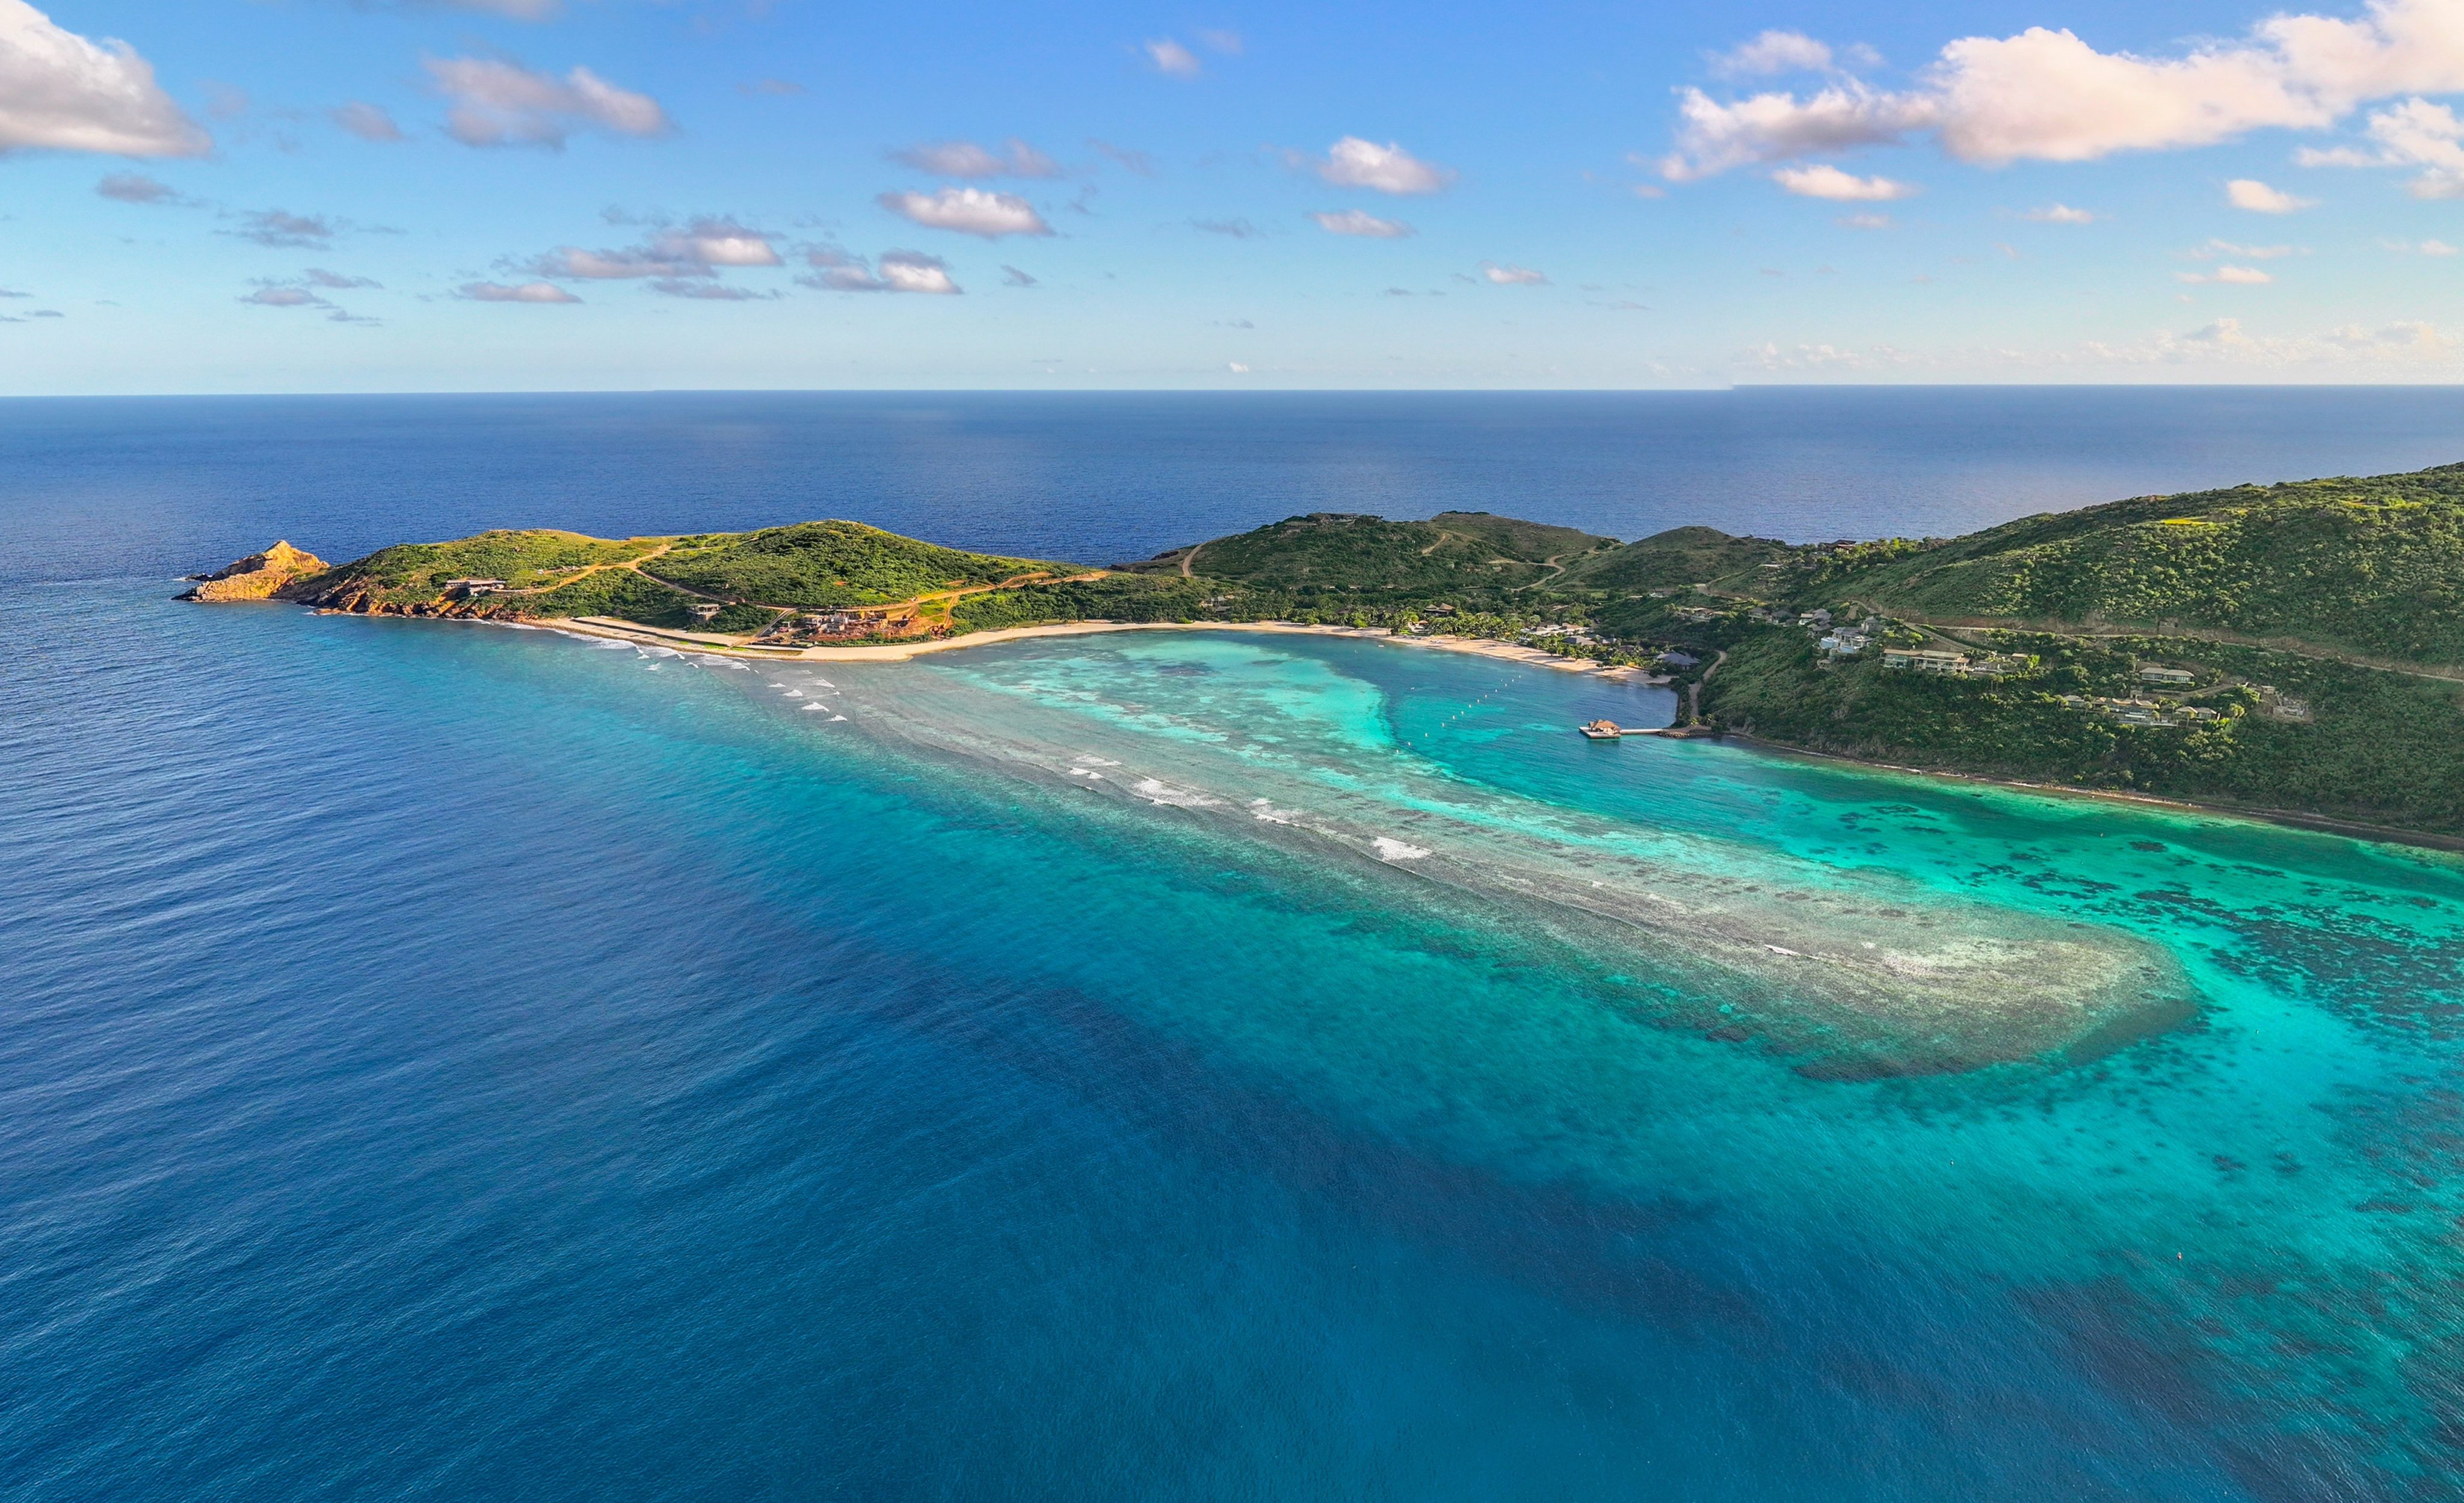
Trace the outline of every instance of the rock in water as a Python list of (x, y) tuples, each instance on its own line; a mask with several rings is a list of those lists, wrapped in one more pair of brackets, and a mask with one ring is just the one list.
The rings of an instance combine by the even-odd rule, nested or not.
[(280, 540), (268, 549), (238, 560), (221, 570), (204, 577), (193, 588), (179, 599), (203, 602), (270, 599), (278, 590), (302, 578), (326, 572), (331, 566), (317, 556)]

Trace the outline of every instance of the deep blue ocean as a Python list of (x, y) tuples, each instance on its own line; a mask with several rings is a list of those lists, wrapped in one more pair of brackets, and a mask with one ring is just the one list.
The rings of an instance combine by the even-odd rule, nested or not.
[(1585, 744), (1571, 724), (1666, 713), (1661, 691), (1374, 642), (1198, 632), (1061, 638), (869, 665), (742, 666), (532, 631), (173, 603), (176, 577), (284, 538), (331, 558), (500, 525), (633, 534), (847, 516), (960, 546), (1107, 562), (1309, 511), (1492, 510), (1631, 537), (1687, 521), (1794, 538), (1946, 533), (2125, 494), (2464, 461), (2464, 391), (1981, 389), (1566, 395), (470, 397), (0, 402), (0, 1499), (390, 1498), (2277, 1500), (2464, 1498), (2464, 858), (2224, 819), (1819, 765), (1707, 744)]

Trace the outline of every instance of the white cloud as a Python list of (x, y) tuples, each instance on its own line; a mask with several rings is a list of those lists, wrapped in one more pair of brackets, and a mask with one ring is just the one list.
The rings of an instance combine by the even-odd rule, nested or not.
[(2430, 199), (2464, 197), (2464, 127), (2451, 108), (2415, 98), (2371, 116), (2367, 131), (2376, 147), (2373, 153), (2345, 148), (2309, 154), (2302, 164), (2360, 166), (2383, 165), (2421, 169), (2407, 187), (2416, 197)]
[(616, 250), (590, 250), (571, 246), (561, 247), (535, 261), (527, 270), (541, 276), (600, 280), (709, 278), (721, 269), (776, 267), (783, 264), (769, 233), (744, 228), (730, 219), (701, 218), (681, 227), (658, 228), (639, 246)]
[(1886, 214), (1867, 212), (1844, 216), (1836, 221), (1844, 228), (1868, 230), (1878, 230), (1891, 228), (1894, 221)]
[(2267, 246), (2246, 246), (2216, 238), (2184, 252), (2188, 258), (2201, 260), (2216, 260), (2228, 257), (2252, 260), (2282, 259), (2298, 253), (2296, 248), (2288, 245)]
[(145, 157), (201, 156), (212, 148), (212, 141), (157, 85), (151, 65), (126, 43), (109, 38), (97, 42), (60, 28), (24, 0), (0, 0), (0, 150), (48, 149)]
[(663, 295), (688, 299), (736, 302), (775, 298), (781, 295), (778, 292), (763, 292), (714, 281), (677, 278), (662, 278), (649, 283), (650, 290)]
[(1237, 239), (1246, 239), (1261, 236), (1265, 232), (1257, 226), (1244, 218), (1223, 219), (1192, 219), (1190, 227), (1202, 232)]
[(1320, 178), (1336, 185), (1365, 188), (1396, 195), (1430, 194), (1443, 190), (1456, 176), (1451, 169), (1420, 161), (1391, 141), (1382, 146), (1359, 137), (1346, 137), (1334, 143), (1317, 168)]
[(1973, 36), (1951, 41), (1909, 91), (1880, 91), (1849, 79), (1800, 99), (1793, 93), (1766, 93), (1724, 104), (1692, 88), (1681, 95), (1678, 148), (1662, 165), (1672, 180), (1695, 178), (1737, 166), (1930, 133), (1954, 159), (1992, 165), (2023, 160), (2086, 161), (2124, 151), (2171, 149), (2218, 143), (2262, 128), (2324, 129), (2368, 100), (2403, 94), (2464, 91), (2464, 33), (2453, 0), (2372, 0), (2358, 20), (2311, 15), (2273, 15), (2238, 40), (2201, 43), (2170, 58), (2099, 52), (2068, 31), (2035, 28), (2003, 38)]
[(1830, 72), (1835, 61), (1830, 46), (1795, 31), (1767, 30), (1748, 42), (1725, 54), (1714, 54), (1709, 60), (1712, 73), (1724, 76), (1771, 75), (1792, 72)]
[(1210, 50), (1225, 55), (1241, 55), (1244, 51), (1244, 42), (1240, 34), (1229, 30), (1213, 29), (1199, 31), (1197, 34), (1201, 44)]
[(996, 152), (971, 141), (953, 141), (926, 143), (895, 149), (887, 154), (891, 160), (942, 177), (979, 179), (1011, 176), (1029, 178), (1057, 178), (1063, 175), (1060, 164), (1016, 137), (1005, 142), (1005, 152)]
[(1778, 169), (1771, 175), (1773, 181), (1791, 194), (1837, 202), (1889, 202), (1910, 197), (1921, 191), (1915, 185), (1877, 176), (1860, 178), (1833, 165), (1822, 163)]
[(423, 59), (435, 88), (450, 100), (447, 129), (451, 138), (474, 148), (530, 144), (559, 149), (575, 130), (590, 126), (618, 136), (646, 137), (667, 134), (672, 127), (661, 106), (649, 97), (614, 86), (585, 67), (576, 67), (561, 79), (501, 59), (467, 57)]
[(388, 112), (379, 106), (363, 101), (353, 101), (329, 112), (330, 117), (341, 129), (363, 141), (382, 143), (399, 142), (407, 138)]
[(919, 251), (894, 250), (883, 252), (875, 266), (831, 247), (812, 251), (807, 258), (816, 269), (815, 274), (798, 278), (807, 285), (828, 291), (895, 293), (952, 295), (963, 292), (951, 278), (945, 260)]
[(1481, 274), (1489, 284), (1510, 286), (1529, 286), (1548, 285), (1549, 278), (1540, 272), (1515, 265), (1503, 265), (1492, 262), (1482, 262), (1480, 268)]
[(482, 281), (462, 285), (456, 294), (464, 299), (486, 302), (539, 304), (572, 304), (582, 302), (577, 296), (548, 282), (539, 281), (512, 285)]
[(1313, 212), (1309, 216), (1327, 231), (1340, 235), (1373, 238), (1403, 238), (1417, 233), (1414, 227), (1400, 221), (1379, 218), (1356, 207), (1335, 212)]
[(1050, 235), (1055, 233), (1027, 201), (1015, 195), (970, 187), (944, 187), (936, 193), (890, 192), (879, 195), (877, 202), (886, 208), (920, 226), (994, 239), (1006, 235)]
[(331, 290), (378, 289), (383, 285), (371, 278), (351, 276), (318, 268), (310, 268), (303, 274), (307, 284), (314, 287)]
[(2457, 248), (2440, 240), (2426, 239), (2417, 243), (2397, 240), (2384, 240), (2380, 242), (2384, 249), (2400, 253), (2413, 253), (2433, 257), (2445, 257), (2458, 254)]
[(1198, 76), (1202, 70), (1202, 63), (1187, 47), (1170, 37), (1144, 42), (1141, 49), (1153, 66), (1158, 71), (1169, 76), (1185, 77)]
[(329, 300), (314, 289), (374, 288), (379, 284), (367, 279), (343, 277), (331, 272), (312, 270), (303, 277), (292, 279), (260, 279), (254, 290), (237, 299), (245, 304), (283, 309), (309, 308), (322, 311), (330, 322), (365, 325), (374, 324), (380, 320), (356, 316)]
[(2082, 226), (2096, 222), (2098, 217), (2095, 213), (2057, 203), (2028, 211), (2023, 217), (2032, 222), (2049, 224)]
[(1241, 374), (1244, 375), (1250, 373), (1250, 366), (1243, 362), (1233, 361), (1227, 363), (1227, 369), (1230, 374)]
[(2255, 179), (2234, 179), (2226, 184), (2226, 199), (2232, 207), (2250, 211), (2281, 215), (2315, 206), (2316, 201), (2298, 197)]
[(2247, 286), (2266, 285), (2272, 282), (2272, 275), (2255, 268), (2221, 264), (2213, 273), (2176, 272), (2176, 280), (2190, 284), (2214, 284)]

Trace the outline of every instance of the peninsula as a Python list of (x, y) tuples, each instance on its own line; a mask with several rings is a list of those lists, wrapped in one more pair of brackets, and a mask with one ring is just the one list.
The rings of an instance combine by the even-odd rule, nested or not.
[(2464, 465), (2406, 474), (2320, 480), (2129, 500), (2024, 519), (1962, 537), (1789, 543), (1688, 526), (1632, 542), (1482, 512), (1446, 512), (1420, 522), (1318, 512), (1111, 568), (963, 552), (838, 520), (754, 531), (607, 540), (553, 531), (499, 531), (444, 543), (396, 545), (337, 567), (292, 574), (305, 554), (242, 561), (252, 579), (285, 572), (271, 597), (341, 612), (576, 624), (715, 651), (781, 656), (901, 647), (1052, 625), (1284, 623), (1510, 645), (1522, 656), (1664, 672), (1681, 690), (1681, 724), (1778, 746), (1893, 765), (2119, 792), (2442, 835), (2464, 834)]

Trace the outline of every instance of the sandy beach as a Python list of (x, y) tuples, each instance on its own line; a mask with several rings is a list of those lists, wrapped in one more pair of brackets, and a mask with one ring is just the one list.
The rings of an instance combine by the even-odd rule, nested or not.
[(613, 619), (593, 617), (540, 623), (604, 637), (671, 647), (742, 651), (768, 662), (904, 662), (927, 654), (1023, 640), (1141, 631), (1220, 631), (1343, 637), (1482, 656), (1561, 671), (1645, 683), (1665, 682), (1636, 666), (1603, 666), (1586, 659), (1562, 657), (1537, 648), (1487, 640), (1440, 635), (1395, 635), (1381, 629), (1279, 622), (1130, 622), (1092, 621), (1003, 629), (904, 643), (809, 647), (789, 650), (747, 649), (732, 638), (645, 626)]

